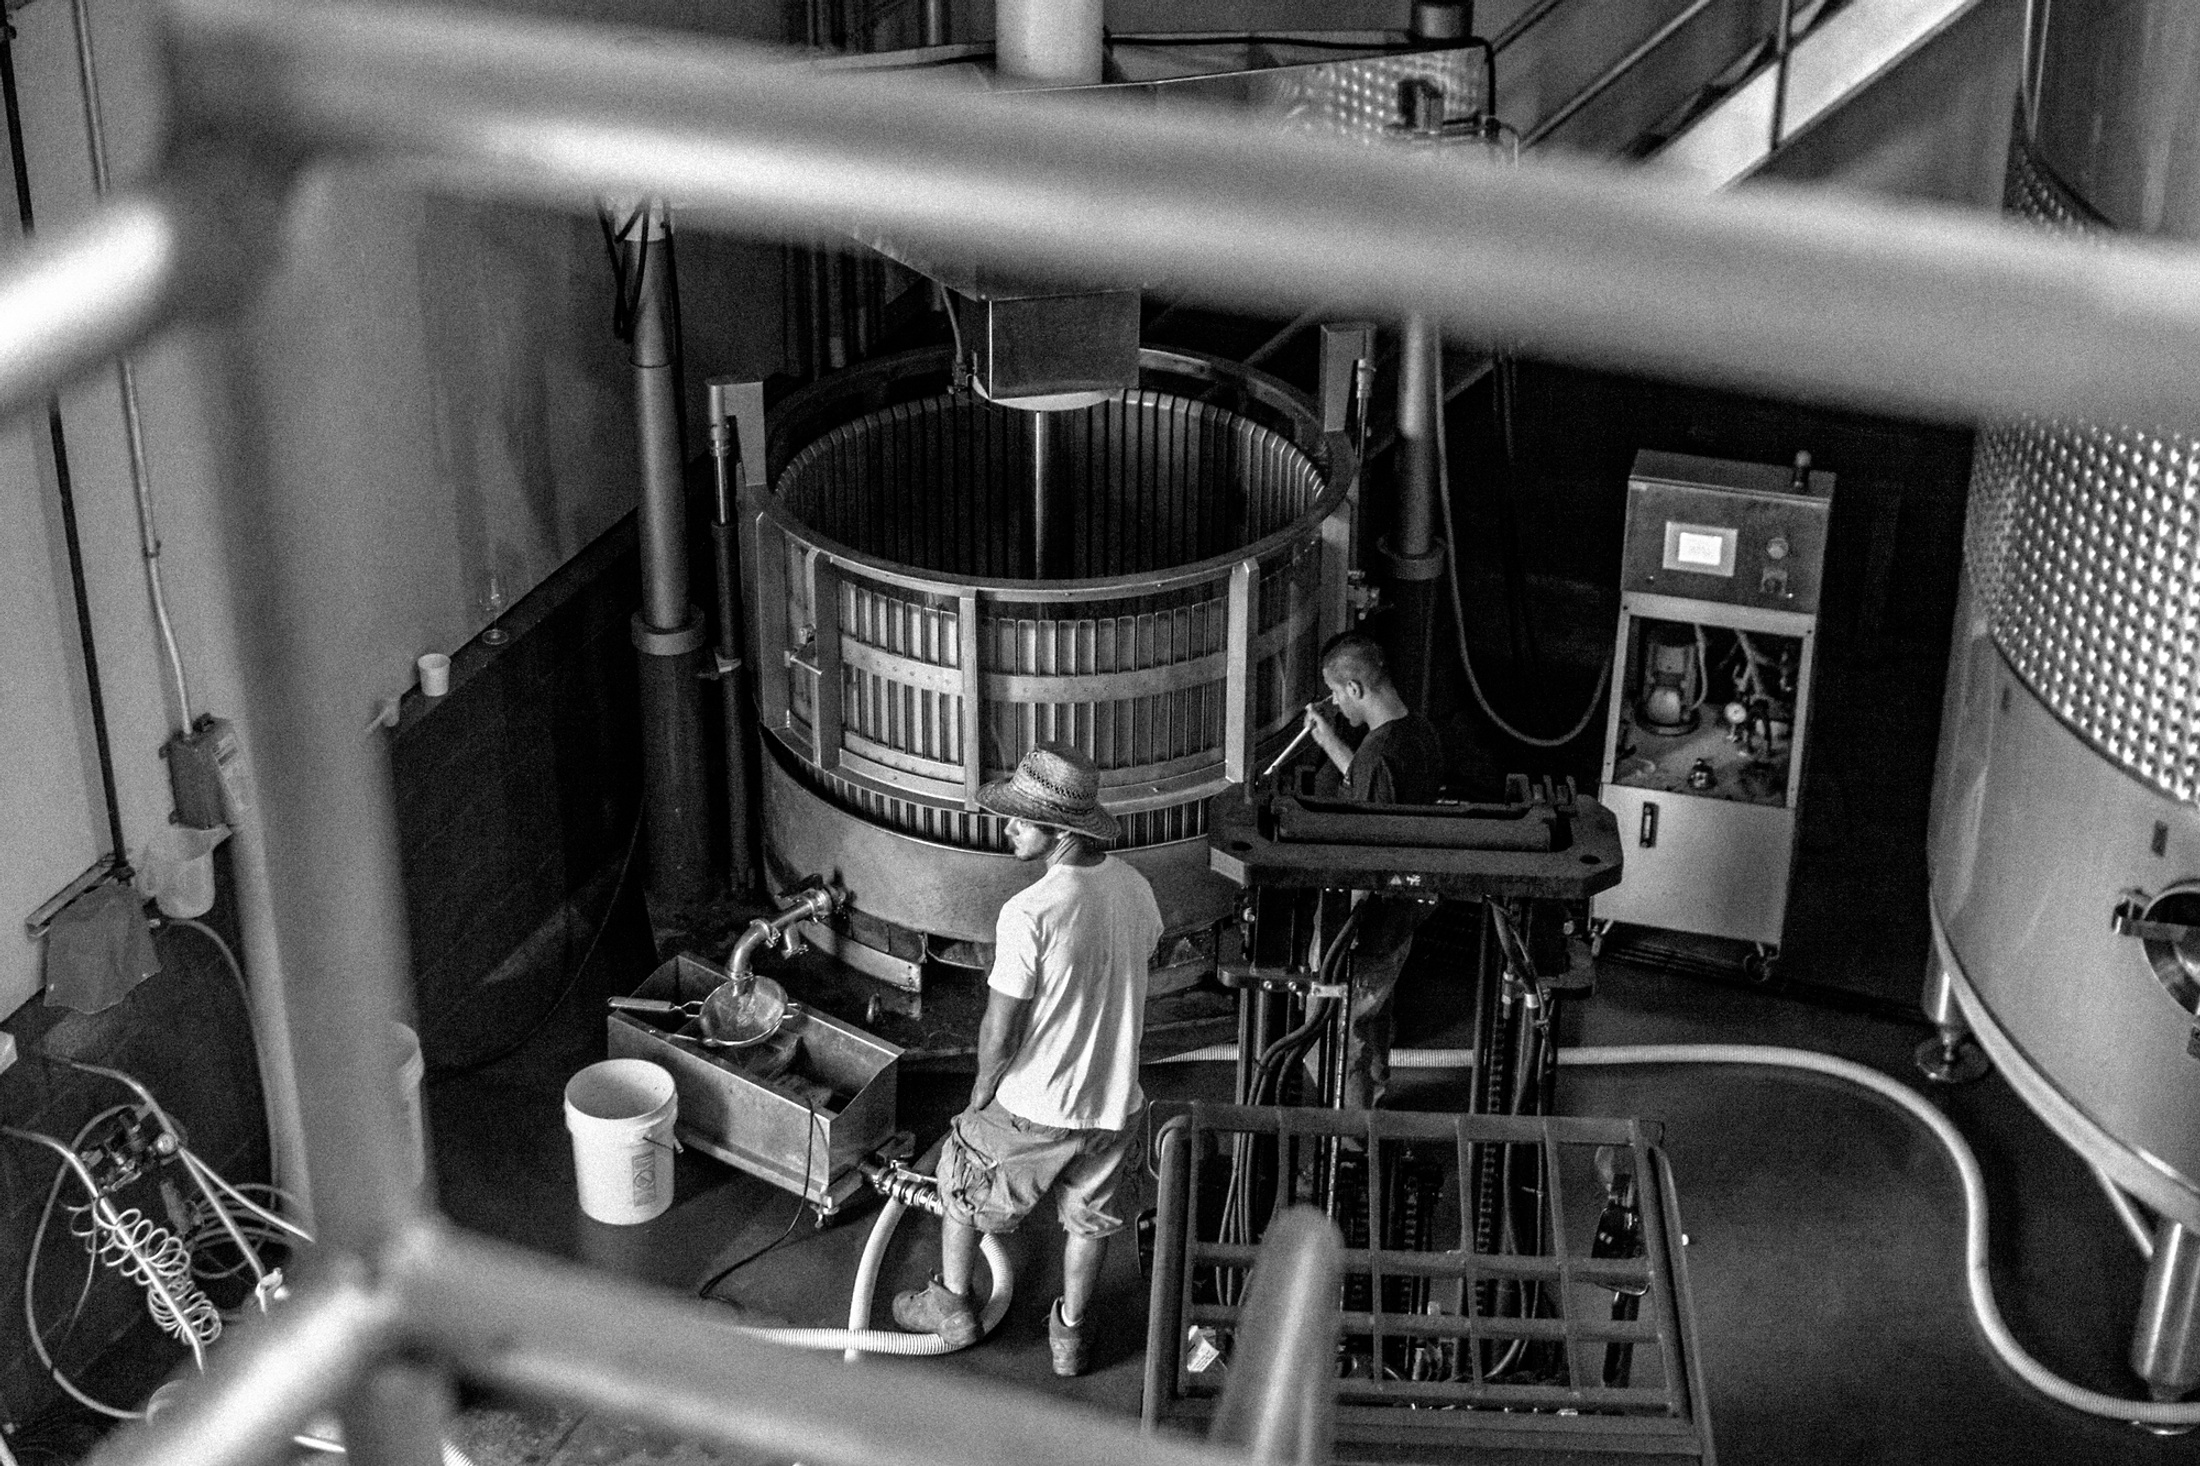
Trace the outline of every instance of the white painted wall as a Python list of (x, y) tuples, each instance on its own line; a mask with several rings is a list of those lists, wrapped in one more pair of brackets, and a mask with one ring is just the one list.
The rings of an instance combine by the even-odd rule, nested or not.
[[(411, 685), (417, 653), (458, 646), (488, 622), (491, 573), (508, 603), (517, 600), (633, 505), (633, 410), (624, 349), (609, 336), (611, 278), (592, 218), (427, 197), (354, 175), (329, 175), (309, 185), (299, 207), (242, 247), (268, 250), (272, 277), (250, 323), (267, 368), (258, 391), (287, 454), (340, 456), (379, 485), (371, 535), (351, 548), (374, 568), (375, 594), (325, 611), (365, 627), (359, 664), (347, 668), (363, 730), (375, 706)], [(43, 412), (0, 422), (0, 806), (10, 813), (0, 850), (0, 1017), (37, 995), (41, 955), (20, 920), (102, 854), (107, 839)], [(67, 390), (62, 402), (129, 851), (134, 855), (170, 813), (167, 773), (157, 751), (178, 721), (148, 606), (115, 379), (105, 370)], [(192, 687), (193, 711), (234, 716), (241, 705), (235, 617), (255, 615), (251, 586), (231, 587), (214, 532), (220, 467), (213, 435), (229, 384), (206, 378), (203, 344), (181, 330), (143, 348), (136, 365), (171, 611)], [(94, 202), (68, 0), (38, 0), (12, 15), (37, 224), (50, 232), (81, 218)], [(91, 0), (111, 170), (120, 185), (151, 166), (162, 118), (147, 5)], [(776, 249), (710, 250), (717, 278), (702, 296), (740, 301), (771, 330), (690, 330), (759, 359), (690, 359), (691, 374), (776, 368)], [(621, 20), (772, 37), (780, 15), (762, 0), (712, 6), (658, 0), (616, 8)]]

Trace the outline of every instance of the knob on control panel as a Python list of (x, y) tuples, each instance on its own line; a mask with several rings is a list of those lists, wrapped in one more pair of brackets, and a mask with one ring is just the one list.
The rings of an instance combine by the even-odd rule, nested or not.
[(1785, 561), (1789, 552), (1789, 544), (1784, 535), (1775, 535), (1766, 542), (1764, 549), (1765, 558), (1772, 561)]

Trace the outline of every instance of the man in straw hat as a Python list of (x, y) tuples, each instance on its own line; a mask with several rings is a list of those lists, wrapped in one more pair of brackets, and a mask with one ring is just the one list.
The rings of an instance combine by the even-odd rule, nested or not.
[(979, 1031), (977, 1076), (969, 1106), (954, 1122), (936, 1170), (945, 1207), (941, 1271), (926, 1288), (897, 1296), (893, 1316), (904, 1329), (939, 1334), (954, 1348), (979, 1337), (970, 1281), (979, 1234), (1012, 1232), (1051, 1188), (1066, 1236), (1063, 1291), (1048, 1314), (1052, 1364), (1057, 1375), (1074, 1376), (1085, 1367), (1084, 1317), (1109, 1239), (1124, 1223), (1117, 1192), (1136, 1165), (1137, 1124), (1144, 1102), (1137, 1072), (1150, 960), (1163, 931), (1152, 887), (1136, 869), (1103, 851), (1118, 823), (1099, 803), (1097, 767), (1075, 749), (1041, 746), (1026, 754), (1011, 779), (984, 784), (977, 797), (984, 810), (1006, 817), (1005, 834), (1018, 861), (1044, 861), (1041, 877), (1005, 903), (998, 918), (988, 1006)]

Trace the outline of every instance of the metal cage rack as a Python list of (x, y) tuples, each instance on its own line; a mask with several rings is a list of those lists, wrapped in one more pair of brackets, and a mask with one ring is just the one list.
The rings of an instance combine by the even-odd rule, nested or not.
[[(1714, 1461), (1675, 1197), (1655, 1126), (1636, 1120), (1364, 1112), (1192, 1104), (1158, 1130), (1160, 1186), (1145, 1384), (1145, 1421), (1203, 1427), (1213, 1419), (1227, 1376), (1246, 1274), (1265, 1228), (1291, 1204), (1325, 1206), (1345, 1236), (1336, 1431), (1338, 1460), (1443, 1461), (1465, 1447)], [(1476, 1199), (1500, 1194), (1486, 1179), (1498, 1165), (1540, 1167), (1538, 1215), (1518, 1220), (1511, 1247), (1477, 1245), (1494, 1234)], [(1602, 1218), (1609, 1175), (1633, 1177), (1640, 1229), (1620, 1248)], [(1243, 1240), (1219, 1241), (1232, 1219), (1256, 1214), (1261, 1226), (1238, 1226)]]

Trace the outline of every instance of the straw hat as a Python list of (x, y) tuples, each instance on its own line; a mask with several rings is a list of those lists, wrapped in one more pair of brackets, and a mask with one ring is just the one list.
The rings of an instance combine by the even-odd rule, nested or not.
[(1115, 839), (1119, 829), (1117, 819), (1099, 804), (1099, 772), (1090, 759), (1076, 749), (1041, 745), (1025, 754), (1011, 779), (986, 782), (978, 792), (978, 804), (989, 812), (1038, 824), (1063, 828), (1100, 840)]

